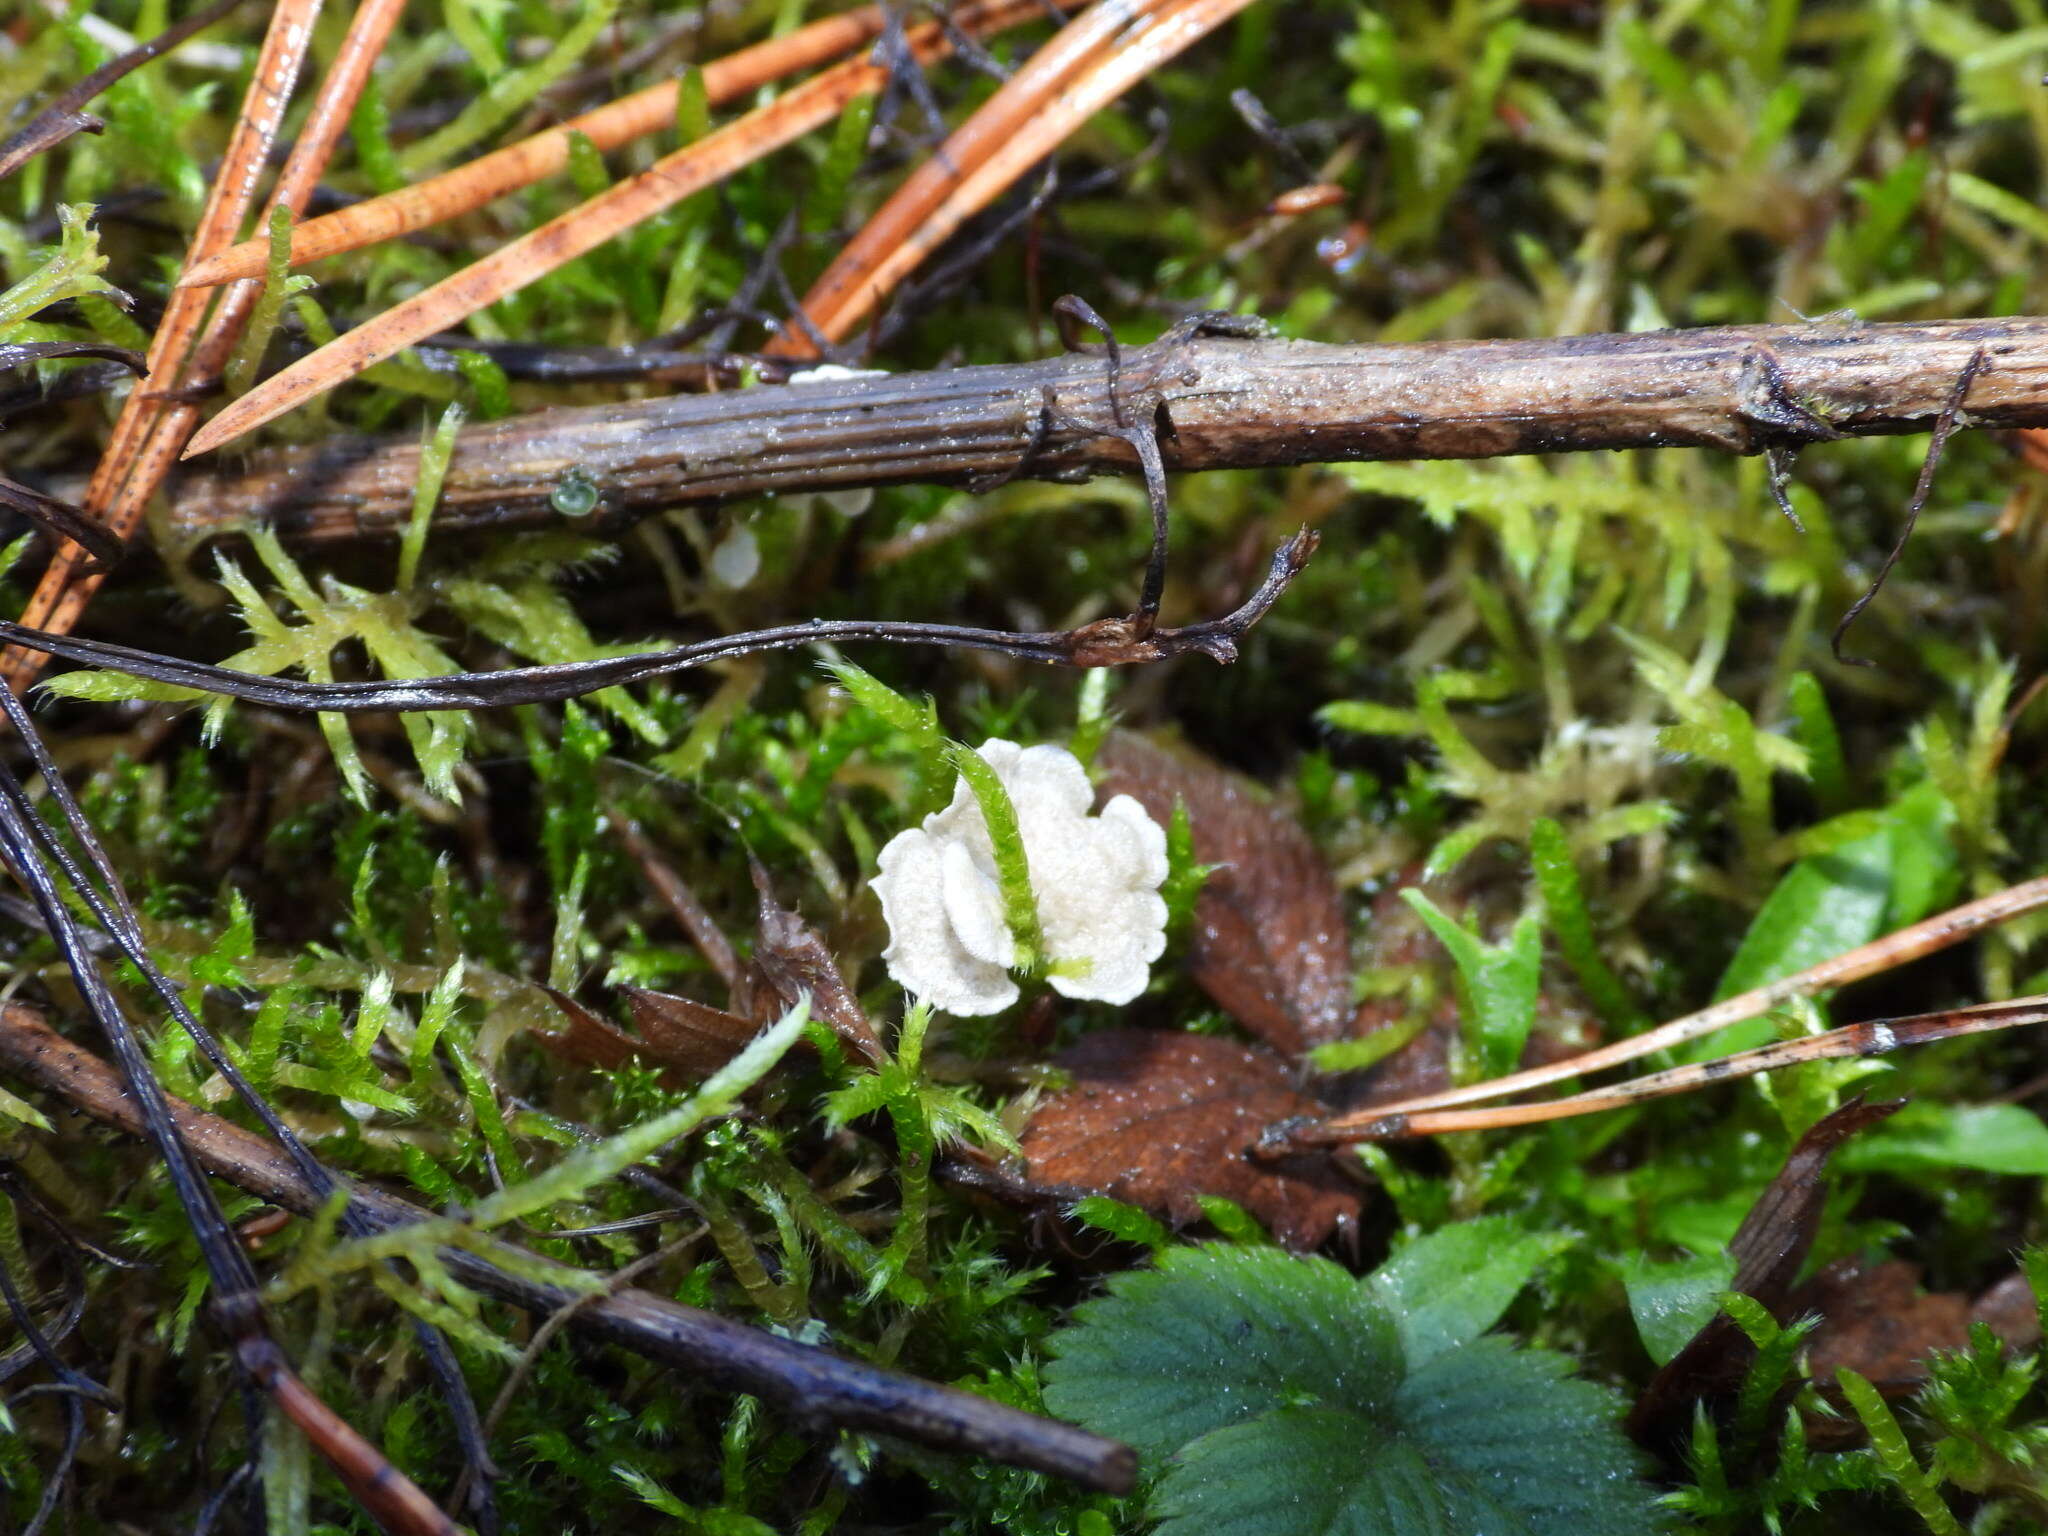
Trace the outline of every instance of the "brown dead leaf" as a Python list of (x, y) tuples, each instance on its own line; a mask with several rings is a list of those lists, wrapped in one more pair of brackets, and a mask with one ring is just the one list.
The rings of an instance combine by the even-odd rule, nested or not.
[(2030, 1347), (2039, 1337), (2038, 1314), (2024, 1276), (2016, 1272), (1974, 1301), (1963, 1293), (1922, 1291), (1919, 1266), (1896, 1260), (1865, 1266), (1852, 1259), (1839, 1261), (1824, 1268), (1794, 1296), (1791, 1309), (1799, 1314), (1818, 1313), (1823, 1320), (1808, 1345), (1809, 1374), (1818, 1382), (1830, 1383), (1840, 1367), (1852, 1368), (1890, 1396), (1915, 1391), (1927, 1379), (1926, 1356), (1936, 1351), (1964, 1348), (1973, 1322), (1985, 1321), (2002, 1341), (2014, 1348)]
[(560, 992), (544, 988), (565, 1017), (566, 1029), (537, 1035), (545, 1046), (569, 1060), (609, 1071), (633, 1062), (669, 1070), (693, 1080), (709, 1075), (730, 1060), (759, 1030), (753, 1020), (684, 998), (637, 988), (622, 988), (640, 1034), (630, 1034)]
[(642, 1051), (658, 1061), (698, 1076), (710, 1075), (731, 1060), (759, 1032), (758, 1021), (677, 995), (628, 986), (620, 988), (644, 1043)]
[(1195, 853), (1202, 862), (1221, 866), (1210, 876), (1196, 905), (1188, 966), (1198, 985), (1246, 1028), (1290, 1058), (1343, 1034), (1352, 1013), (1349, 944), (1341, 900), (1333, 877), (1304, 830), (1250, 781), (1186, 749), (1168, 751), (1128, 732), (1113, 732), (1097, 754), (1101, 798), (1130, 794), (1163, 826), (1170, 823), (1177, 799), (1186, 805)]
[(869, 1063), (879, 1063), (884, 1055), (881, 1040), (818, 932), (776, 900), (766, 870), (756, 861), (749, 861), (759, 901), (757, 939), (751, 974), (754, 995), (750, 1012), (763, 1023), (763, 993), (773, 998), (766, 1011), (770, 1017), (794, 1005), (801, 994), (810, 995), (812, 1016), (827, 1023)]
[(1074, 1082), (1038, 1107), (1021, 1138), (1033, 1181), (1097, 1190), (1184, 1224), (1203, 1218), (1197, 1195), (1226, 1197), (1253, 1213), (1282, 1244), (1299, 1251), (1317, 1247), (1339, 1226), (1355, 1225), (1361, 1209), (1360, 1193), (1320, 1154), (1269, 1164), (1251, 1162), (1244, 1151), (1267, 1125), (1296, 1115), (1321, 1113), (1324, 1106), (1294, 1090), (1274, 1058), (1236, 1043), (1204, 1036), (1141, 1030), (1104, 1030), (1090, 1035), (1055, 1061)]
[(536, 1037), (546, 1048), (569, 1061), (608, 1070), (619, 1068), (640, 1059), (641, 1042), (563, 993), (542, 987), (563, 1015), (566, 1027), (559, 1031), (536, 1031)]

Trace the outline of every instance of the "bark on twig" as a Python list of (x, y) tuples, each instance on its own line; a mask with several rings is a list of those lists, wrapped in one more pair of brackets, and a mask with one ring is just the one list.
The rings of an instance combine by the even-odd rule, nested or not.
[[(1472, 458), (1597, 449), (1691, 446), (1748, 454), (1845, 437), (1929, 430), (1979, 347), (1984, 356), (1960, 415), (1967, 427), (2048, 427), (2048, 318), (1906, 323), (1811, 323), (1504, 341), (1348, 346), (1191, 334), (1124, 351), (1113, 381), (1124, 419), (1158, 421), (1167, 468), (1180, 471), (1382, 459)], [(560, 524), (549, 497), (572, 470), (601, 488), (600, 515), (615, 524), (662, 507), (749, 495), (909, 483), (967, 483), (991, 476), (1070, 478), (1138, 470), (1135, 450), (1108, 430), (1118, 419), (1103, 355), (1092, 350), (1033, 363), (818, 381), (793, 386), (546, 411), (471, 428), (460, 435), (435, 521), (442, 530)], [(397, 534), (410, 514), (420, 446), (410, 438), (349, 438), (253, 454), (243, 467), (187, 476), (176, 494), (171, 526), (196, 542), (257, 519), (308, 541)]]
[[(1109, 1493), (1129, 1491), (1136, 1467), (1130, 1448), (1057, 1421), (1030, 1415), (977, 1395), (870, 1366), (632, 1288), (582, 1302), (570, 1325), (650, 1358), (685, 1368), (698, 1381), (762, 1397), (799, 1423), (885, 1433), (949, 1451), (966, 1452), (1060, 1476)], [(143, 1133), (142, 1115), (114, 1068), (50, 1029), (35, 1009), (17, 1003), (0, 1006), (0, 1068), (65, 1100), (92, 1117), (134, 1135)], [(307, 1216), (323, 1203), (288, 1157), (261, 1137), (173, 1098), (172, 1116), (204, 1169), (253, 1195)], [(466, 1285), (541, 1316), (552, 1315), (585, 1294), (531, 1277), (560, 1266), (537, 1256), (524, 1257), (529, 1274), (507, 1273), (473, 1253), (446, 1248), (441, 1261)], [(351, 1185), (351, 1196), (376, 1231), (431, 1218), (431, 1213), (369, 1186)]]

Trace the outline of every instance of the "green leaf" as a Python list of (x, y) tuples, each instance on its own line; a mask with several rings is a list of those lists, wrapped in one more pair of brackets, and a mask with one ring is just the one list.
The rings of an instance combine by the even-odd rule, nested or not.
[[(1793, 974), (1871, 941), (1879, 932), (1891, 893), (1892, 833), (1886, 829), (1825, 855), (1802, 860), (1784, 875), (1759, 910), (1716, 990), (1717, 999), (1730, 997)], [(1761, 1045), (1772, 1037), (1768, 1020), (1757, 1018), (1735, 1025), (1695, 1044), (1686, 1055), (1695, 1060)]]
[(1951, 903), (1959, 892), (1962, 877), (1954, 832), (1956, 808), (1933, 782), (1923, 782), (1899, 798), (1887, 812), (1893, 840), (1891, 894), (1884, 920), (1885, 929), (1906, 926)]
[(1131, 1443), (1156, 1462), (1209, 1432), (1291, 1404), (1325, 1401), (1378, 1412), (1388, 1411), (1403, 1368), (1395, 1321), (1349, 1274), (1327, 1260), (1294, 1258), (1276, 1248), (1200, 1247), (1168, 1251), (1157, 1268), (1115, 1276), (1108, 1295), (1076, 1309), (1077, 1324), (1056, 1337), (1046, 1375), (1046, 1403), (1055, 1413)]
[[(1268, 1248), (1170, 1250), (1154, 1270), (1116, 1277), (1107, 1297), (1081, 1307), (1076, 1325), (1055, 1338), (1045, 1400), (1053, 1411), (1135, 1444), (1161, 1476), (1154, 1507), (1163, 1536), (1297, 1536), (1303, 1533), (1416, 1536), (1485, 1531), (1528, 1536), (1623, 1536), (1657, 1528), (1653, 1494), (1635, 1475), (1636, 1455), (1615, 1427), (1620, 1402), (1608, 1389), (1568, 1378), (1568, 1359), (1491, 1337), (1444, 1350), (1414, 1370), (1402, 1358), (1400, 1321), (1373, 1289), (1324, 1259), (1294, 1259)], [(1423, 1286), (1456, 1258), (1451, 1246), (1493, 1234), (1477, 1223), (1416, 1264), (1399, 1293)]]
[[(1886, 830), (1847, 845), (1830, 854), (1800, 861), (1782, 877), (1756, 916), (1717, 988), (1717, 997), (1729, 997), (1795, 973), (1871, 940), (1876, 935), (1890, 894), (1891, 836)], [(1719, 1050), (1737, 1048), (1724, 1034)]]
[(1787, 691), (1787, 704), (1793, 718), (1790, 735), (1806, 754), (1812, 788), (1824, 814), (1835, 815), (1847, 807), (1847, 771), (1839, 736), (1821, 684), (1811, 672), (1799, 671), (1791, 677)]
[(1506, 1075), (1518, 1066), (1535, 1017), (1540, 977), (1540, 923), (1535, 913), (1525, 913), (1516, 923), (1505, 945), (1491, 947), (1435, 905), (1419, 888), (1409, 887), (1399, 892), (1448, 950), (1456, 967), (1458, 992), (1467, 1038), (1473, 1043), (1484, 1077)]
[(1668, 1363), (1717, 1312), (1720, 1296), (1732, 1283), (1737, 1261), (1725, 1251), (1713, 1251), (1666, 1263), (1635, 1256), (1623, 1266), (1622, 1273), (1638, 1334), (1651, 1358), (1660, 1366)]
[(1573, 1245), (1577, 1238), (1571, 1233), (1522, 1231), (1506, 1216), (1489, 1216), (1444, 1227), (1407, 1245), (1381, 1265), (1367, 1280), (1372, 1293), (1394, 1313), (1408, 1365), (1415, 1369), (1440, 1354), (1476, 1339), (1495, 1323), (1542, 1263)]
[(1949, 1105), (1922, 1102), (1910, 1105), (1888, 1122), (1850, 1141), (1834, 1156), (1837, 1168), (1852, 1172), (1926, 1172), (1954, 1168), (2033, 1177), (2048, 1176), (2048, 1127), (2037, 1115), (2015, 1104)]
[(1162, 1481), (1156, 1505), (1162, 1536), (1300, 1536), (1310, 1533), (1404, 1536), (1486, 1532), (1530, 1536), (1626, 1536), (1657, 1528), (1651, 1494), (1633, 1475), (1633, 1452), (1613, 1426), (1615, 1399), (1604, 1388), (1567, 1379), (1568, 1360), (1550, 1352), (1516, 1350), (1504, 1340), (1490, 1339), (1452, 1352), (1409, 1379), (1391, 1416), (1328, 1404), (1286, 1407), (1205, 1435), (1186, 1448)]

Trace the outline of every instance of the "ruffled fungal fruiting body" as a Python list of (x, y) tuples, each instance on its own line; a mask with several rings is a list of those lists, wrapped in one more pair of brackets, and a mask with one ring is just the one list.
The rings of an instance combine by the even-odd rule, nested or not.
[[(1126, 1003), (1140, 994), (1165, 943), (1166, 904), (1158, 892), (1168, 873), (1165, 833), (1134, 798), (1119, 794), (1092, 816), (1093, 791), (1081, 762), (1061, 747), (1044, 745), (1027, 748), (996, 738), (978, 750), (1001, 781), (1015, 809), (1053, 989), (1070, 998)], [(881, 851), (875, 886), (892, 939), (883, 956), (891, 976), (911, 992), (955, 1016), (999, 1012), (1019, 997), (1008, 969), (1017, 962), (1017, 943), (1007, 923), (993, 842), (978, 802), (965, 779), (959, 780), (950, 805), (892, 839)]]

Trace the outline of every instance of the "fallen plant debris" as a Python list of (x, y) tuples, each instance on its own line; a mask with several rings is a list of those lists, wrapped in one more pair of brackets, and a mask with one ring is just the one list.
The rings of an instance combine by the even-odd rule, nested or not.
[[(1902, 1103), (1854, 1100), (1809, 1128), (1751, 1207), (1727, 1247), (1734, 1266), (1723, 1289), (1740, 1294), (1785, 1325), (1798, 1316), (1787, 1307), (1795, 1283), (1818, 1234), (1827, 1188), (1825, 1178), (1830, 1158), (1847, 1139), (1897, 1113)], [(1628, 1427), (1632, 1436), (1647, 1443), (1688, 1433), (1699, 1404), (1724, 1403), (1735, 1396), (1758, 1358), (1759, 1346), (1729, 1311), (1715, 1313), (1655, 1377), (1632, 1409)]]
[(1102, 795), (1130, 794), (1163, 826), (1185, 813), (1196, 859), (1211, 869), (1195, 902), (1187, 965), (1198, 985), (1247, 1030), (1283, 1056), (1294, 1057), (1342, 1035), (1353, 1014), (1350, 952), (1342, 900), (1324, 860), (1297, 822), (1258, 796), (1252, 784), (1190, 754), (1173, 754), (1130, 732), (1111, 732), (1094, 758)]
[[(2048, 725), (2039, 28), (1969, 0), (1591, 7), (1148, 0), (800, 10), (457, 0), (433, 7), (37, 1), (0, 22), (0, 242), (2, 632), (19, 697), (1, 694), (0, 854), (35, 899), (0, 897), (0, 1506), (9, 1528), (477, 1531), (992, 1529), (1024, 1536), (1445, 1530), (1983, 1533), (2046, 1527), (2042, 1071)], [(949, 934), (996, 972), (946, 1013), (904, 954)], [(215, 461), (177, 465), (198, 420), (297, 401)], [(970, 742), (1065, 768), (1052, 836), (1031, 774), (982, 773)], [(1632, 1450), (1621, 1423), (1657, 1382), (1657, 1428)]]
[(1307, 1252), (1358, 1221), (1363, 1193), (1325, 1159), (1309, 1154), (1276, 1163), (1253, 1162), (1244, 1152), (1266, 1126), (1316, 1112), (1318, 1102), (1294, 1087), (1284, 1063), (1265, 1053), (1230, 1041), (1150, 1031), (1098, 1030), (1052, 1061), (1072, 1082), (1036, 1107), (1020, 1141), (1034, 1182), (1101, 1192), (1191, 1226), (1209, 1217), (1205, 1199), (1230, 1201), (1246, 1210), (1288, 1248)]
[[(1253, 1156), (1271, 1127), (1313, 1125), (1335, 1104), (1371, 1102), (1415, 1081), (1442, 1080), (1459, 1045), (1460, 1026), (1447, 985), (1404, 989), (1402, 997), (1353, 1002), (1351, 940), (1335, 880), (1301, 825), (1240, 777), (1186, 749), (1169, 750), (1126, 731), (1111, 731), (1096, 753), (1100, 796), (1129, 795), (1166, 823), (1186, 826), (1189, 852), (1205, 873), (1192, 908), (1186, 965), (1196, 984), (1266, 1049), (1176, 1032), (1101, 1029), (1052, 1059), (1066, 1081), (1033, 1109), (1020, 1140), (1033, 1183), (1100, 1192), (1189, 1226), (1214, 1217), (1218, 1199), (1242, 1207), (1288, 1249), (1313, 1251), (1338, 1230), (1353, 1238), (1364, 1205), (1360, 1182), (1310, 1144), (1290, 1154)], [(1425, 962), (1420, 922), (1404, 933), (1390, 908), (1406, 909), (1390, 892), (1376, 903), (1371, 931), (1379, 968), (1393, 972)], [(1530, 1032), (1526, 1047), (1539, 1059), (1560, 1051), (1555, 1026)]]
[[(1202, 335), (1199, 324), (1153, 345), (1127, 347), (1113, 376), (1093, 354), (1028, 363), (814, 380), (801, 386), (562, 408), (463, 429), (435, 517), (439, 528), (561, 525), (552, 490), (568, 464), (597, 487), (603, 512), (618, 519), (681, 503), (790, 491), (1134, 472), (1136, 451), (1103, 428), (1114, 419), (1110, 389), (1171, 425), (1159, 448), (1170, 472), (1380, 459), (1468, 458), (1640, 447), (1704, 446), (1746, 455), (1849, 435), (1921, 432), (1939, 416), (1980, 345), (1988, 358), (1971, 380), (1967, 425), (2022, 428), (2048, 420), (2048, 320), (2024, 318), (1957, 322), (1775, 325), (1532, 340), (1357, 346)], [(326, 540), (395, 534), (408, 517), (419, 454), (417, 441), (349, 439), (259, 452), (243, 467), (186, 475), (174, 497), (173, 526), (190, 539), (264, 521), (291, 538)], [(1045, 420), (1044, 391), (1051, 390), (1056, 421)]]
[[(1116, 1443), (955, 1390), (881, 1372), (630, 1288), (591, 1301), (576, 1276), (541, 1258), (505, 1250), (518, 1268), (496, 1268), (488, 1256), (451, 1247), (443, 1259), (465, 1283), (545, 1315), (583, 1301), (570, 1325), (745, 1391), (780, 1401), (803, 1419), (916, 1434), (935, 1445), (978, 1451), (1118, 1492), (1129, 1485), (1130, 1453)], [(0, 1049), (13, 1067), (98, 1119), (137, 1134), (144, 1126), (117, 1072), (48, 1029), (33, 1012), (11, 1004), (0, 1015)], [(171, 1109), (208, 1171), (302, 1215), (315, 1216), (329, 1202), (264, 1140), (188, 1105)], [(350, 1191), (375, 1231), (434, 1221), (430, 1214), (368, 1188)]]
[(11, 176), (33, 157), (51, 151), (77, 132), (104, 133), (106, 124), (81, 108), (128, 74), (231, 13), (242, 0), (215, 0), (166, 28), (155, 37), (102, 64), (43, 108), (27, 125), (0, 143), (0, 178)]

